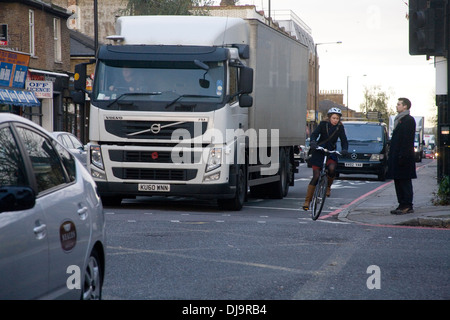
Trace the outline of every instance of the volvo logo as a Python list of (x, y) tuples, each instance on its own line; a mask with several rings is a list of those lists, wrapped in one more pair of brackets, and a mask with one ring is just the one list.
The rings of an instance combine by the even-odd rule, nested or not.
[(150, 129), (153, 134), (158, 134), (160, 132), (161, 128), (161, 124), (157, 123), (159, 124), (153, 123), (155, 124), (152, 124)]
[(180, 121), (178, 122), (174, 122), (163, 125), (162, 125), (159, 123), (153, 123), (149, 129), (147, 129), (131, 133), (127, 134), (129, 136), (133, 136), (149, 132), (153, 132), (151, 133), (156, 134), (160, 133), (161, 129), (174, 126), (185, 123), (185, 121)]
[(356, 160), (357, 158), (357, 154), (356, 153), (352, 153), (351, 155), (351, 159)]

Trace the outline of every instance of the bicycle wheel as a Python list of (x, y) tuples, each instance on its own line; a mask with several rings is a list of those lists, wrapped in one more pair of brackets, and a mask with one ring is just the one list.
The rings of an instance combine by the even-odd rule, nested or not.
[(328, 181), (326, 174), (325, 174), (320, 177), (315, 190), (312, 201), (312, 210), (311, 214), (313, 220), (317, 220), (320, 215), (321, 212), (326, 198), (326, 192)]

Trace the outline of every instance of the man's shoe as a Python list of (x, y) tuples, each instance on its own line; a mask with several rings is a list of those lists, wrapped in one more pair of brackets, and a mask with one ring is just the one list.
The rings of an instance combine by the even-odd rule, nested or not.
[(396, 212), (400, 209), (399, 205), (396, 209), (390, 211), (391, 214), (396, 214)]
[(395, 210), (395, 213), (392, 214), (400, 215), (412, 213), (414, 213), (414, 211), (412, 207), (408, 207), (406, 208)]

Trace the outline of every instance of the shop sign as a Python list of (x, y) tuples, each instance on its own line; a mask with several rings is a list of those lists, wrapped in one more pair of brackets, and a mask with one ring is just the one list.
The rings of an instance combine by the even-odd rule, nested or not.
[(30, 57), (29, 55), (7, 50), (0, 50), (0, 86), (20, 88), (24, 88)]
[(30, 91), (34, 92), (35, 96), (40, 99), (45, 98), (52, 99), (53, 97), (53, 82), (51, 81), (37, 81), (31, 80), (33, 81), (26, 81), (26, 89)]

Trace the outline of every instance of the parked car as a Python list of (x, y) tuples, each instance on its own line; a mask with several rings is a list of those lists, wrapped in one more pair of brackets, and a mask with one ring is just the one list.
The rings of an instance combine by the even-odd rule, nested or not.
[(299, 159), (300, 162), (303, 163), (307, 161), (309, 157), (308, 153), (309, 151), (309, 138), (308, 138), (305, 143), (305, 145), (298, 145), (294, 146), (294, 158)]
[(0, 113), (0, 299), (51, 299), (55, 298), (72, 299), (97, 299), (101, 298), (105, 264), (105, 236), (103, 207), (96, 190), (96, 185), (86, 169), (73, 155), (41, 127), (22, 117), (7, 113)]
[(84, 146), (82, 142), (74, 135), (72, 133), (60, 131), (56, 131), (51, 133), (55, 138), (67, 148), (68, 148), (71, 153), (74, 154), (75, 157), (81, 161), (84, 166), (86, 166), (87, 160), (87, 151), (86, 146)]
[[(345, 129), (349, 145), (348, 150), (348, 155), (344, 156), (339, 156), (339, 160), (337, 168), (337, 174), (372, 174), (377, 176), (379, 181), (384, 181), (387, 170), (387, 161), (389, 149), (389, 141), (387, 127), (385, 123), (376, 122), (354, 121), (350, 122), (343, 122)], [(340, 140), (337, 144), (337, 149), (341, 152)]]
[(425, 155), (425, 158), (428, 159), (436, 159), (436, 155), (434, 151), (432, 150), (426, 150), (424, 151)]

